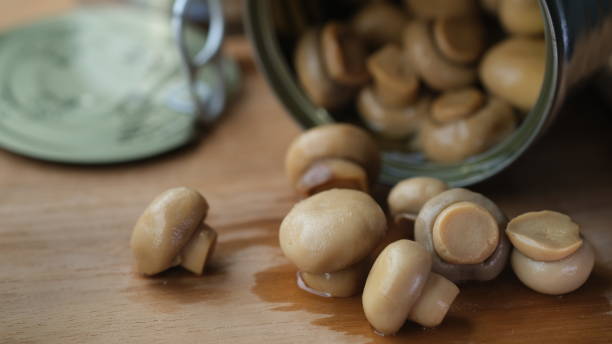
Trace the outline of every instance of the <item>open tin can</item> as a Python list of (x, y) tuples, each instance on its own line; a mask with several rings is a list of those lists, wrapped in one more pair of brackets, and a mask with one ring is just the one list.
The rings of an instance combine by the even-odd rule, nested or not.
[[(380, 183), (391, 184), (412, 176), (430, 176), (442, 179), (454, 186), (470, 185), (486, 179), (502, 171), (526, 151), (554, 119), (569, 91), (603, 66), (612, 51), (612, 2), (605, 0), (539, 0), (540, 8), (544, 19), (547, 56), (544, 80), (537, 102), (514, 133), (500, 143), (485, 152), (455, 164), (440, 164), (413, 158), (411, 154), (394, 151), (384, 152)], [(314, 1), (246, 0), (246, 28), (254, 45), (261, 69), (278, 97), (298, 123), (306, 128), (337, 121), (333, 114), (313, 104), (300, 86), (291, 63), (291, 53), (301, 26), (317, 25), (337, 16), (343, 16), (362, 5), (364, 1), (348, 0), (330, 2)], [(292, 27), (298, 30), (288, 29), (287, 22)]]

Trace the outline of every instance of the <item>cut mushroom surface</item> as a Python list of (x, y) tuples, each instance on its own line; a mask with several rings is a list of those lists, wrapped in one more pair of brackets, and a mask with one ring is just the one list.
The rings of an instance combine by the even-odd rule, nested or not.
[(485, 95), (479, 90), (473, 87), (470, 87), (447, 91), (443, 93), (433, 101), (431, 109), (431, 117), (437, 122), (443, 124), (467, 118), (485, 105), (486, 99)]
[(387, 228), (385, 214), (377, 203), (367, 194), (359, 191), (346, 189), (335, 189), (322, 192), (301, 201), (295, 205), (281, 223), (279, 234), (280, 247), (287, 258), (291, 261), (302, 271), (319, 274), (327, 272), (335, 272), (346, 268), (363, 260), (378, 244), (383, 238)]
[(374, 79), (376, 95), (385, 106), (396, 107), (407, 105), (414, 102), (419, 94), (420, 83), (415, 71), (406, 61), (400, 48), (396, 45), (387, 45), (369, 57), (367, 64), (368, 69)]
[(519, 216), (511, 220), (508, 224), (506, 232), (514, 247), (529, 258), (540, 261), (554, 261), (563, 259), (577, 251), (581, 246), (583, 241), (580, 237), (580, 227), (567, 215), (551, 211), (542, 211), (538, 212), (530, 212)]
[(454, 17), (440, 18), (436, 20), (433, 25), (433, 34), (437, 46), (445, 57), (454, 62), (459, 63), (473, 63), (478, 59), (484, 50), (486, 42), (485, 37), (485, 28), (478, 18), (473, 16), (465, 16), (461, 17)]
[(512, 267), (516, 275), (525, 285), (533, 290), (544, 294), (557, 295), (565, 294), (574, 291), (583, 285), (589, 277), (594, 265), (595, 256), (592, 247), (588, 242), (584, 242), (578, 250), (574, 253), (561, 260), (549, 262), (534, 260), (526, 256), (516, 249), (512, 252)]
[(360, 86), (368, 81), (369, 75), (365, 65), (367, 54), (364, 46), (358, 37), (353, 34), (348, 26), (333, 21), (328, 23), (323, 27), (321, 35), (322, 55), (328, 72), (332, 80), (343, 85), (352, 86)]

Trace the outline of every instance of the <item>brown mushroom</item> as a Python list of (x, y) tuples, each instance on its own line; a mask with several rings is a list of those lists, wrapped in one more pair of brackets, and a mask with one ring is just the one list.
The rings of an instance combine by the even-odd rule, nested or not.
[(436, 45), (442, 54), (450, 61), (463, 64), (472, 63), (478, 59), (484, 50), (486, 42), (485, 31), (485, 27), (478, 17), (473, 16), (465, 17), (452, 17), (436, 19), (433, 24), (433, 35)]
[(302, 289), (313, 294), (324, 297), (349, 297), (358, 294), (363, 288), (368, 271), (369, 265), (367, 259), (361, 262), (339, 271), (322, 273), (318, 274), (301, 271), (297, 273), (298, 286)]
[[(373, 182), (377, 179), (380, 166), (380, 156), (376, 143), (370, 135), (361, 128), (347, 124), (329, 124), (313, 128), (298, 136), (291, 144), (286, 155), (285, 166), (286, 173), (292, 185), (296, 186), (303, 195), (310, 195), (328, 189), (339, 187), (349, 187), (367, 191), (366, 186)], [(363, 173), (358, 172), (363, 169)]]
[(471, 85), (476, 82), (477, 76), (476, 70), (473, 66), (457, 64), (451, 61), (441, 53), (435, 42), (428, 23), (424, 21), (416, 21), (409, 23), (404, 31), (404, 49), (416, 72), (427, 85), (436, 90), (442, 91)]
[(424, 154), (431, 161), (442, 163), (454, 163), (459, 162), (469, 157), (483, 152), (500, 142), (513, 132), (516, 127), (516, 119), (512, 108), (506, 103), (492, 96), (484, 106), (467, 118), (448, 123), (440, 124), (431, 118), (425, 121), (421, 131), (420, 140)]
[(416, 103), (399, 107), (384, 105), (379, 99), (376, 93), (371, 87), (364, 87), (358, 96), (357, 105), (359, 115), (369, 129), (382, 137), (392, 139), (402, 139), (414, 134), (419, 130), (427, 115), (430, 102), (430, 97), (426, 96), (421, 97)]
[(386, 335), (396, 333), (408, 318), (424, 326), (433, 327), (441, 323), (460, 290), (454, 284), (445, 278), (434, 273), (430, 273), (432, 263), (431, 256), (423, 246), (416, 242), (408, 240), (399, 240), (387, 246), (377, 258), (367, 278), (362, 297), (362, 302), (366, 318), (379, 334)]
[(352, 19), (352, 28), (356, 35), (363, 39), (370, 48), (377, 48), (383, 45), (391, 43), (395, 43), (399, 44), (401, 41), (401, 32), (407, 20), (405, 14), (398, 8), (394, 5), (386, 1), (377, 1), (369, 3), (359, 11)]
[[(422, 207), (415, 224), (415, 240), (420, 243), (432, 254), (433, 262), (433, 270), (452, 281), (479, 280), (484, 281), (493, 279), (498, 276), (505, 266), (507, 262), (511, 246), (503, 231), (506, 225), (507, 219), (501, 211), (492, 201), (480, 194), (459, 188), (443, 192), (432, 198)], [(456, 245), (451, 256), (462, 258), (455, 261), (465, 262), (463, 254), (468, 251), (468, 261), (482, 261), (472, 264), (455, 263), (446, 261), (439, 253), (435, 246), (434, 237), (435, 228), (445, 224), (436, 223), (441, 214), (442, 220), (452, 227), (446, 229), (446, 233), (437, 233), (446, 237), (447, 246)], [(497, 239), (498, 243), (492, 253), (485, 257), (490, 250), (491, 228), (495, 228), (490, 222), (491, 217), (498, 230)], [(458, 204), (465, 207), (466, 203), (470, 208), (466, 209), (448, 208)], [(475, 252), (478, 259), (472, 260), (470, 256), (471, 251)], [(447, 208), (451, 209), (450, 213), (442, 214)]]
[(404, 219), (409, 219), (414, 221), (422, 207), (429, 199), (447, 190), (449, 186), (443, 181), (435, 178), (427, 177), (413, 177), (404, 180), (396, 184), (391, 190), (388, 196), (387, 202), (389, 206), (390, 211), (396, 222), (399, 222)]
[(513, 270), (517, 276), (525, 285), (533, 290), (544, 294), (555, 295), (565, 294), (574, 291), (584, 284), (588, 278), (594, 266), (594, 253), (590, 244), (585, 241), (576, 252), (558, 261), (540, 261), (534, 260), (526, 256), (516, 249), (513, 250), (511, 262)]
[(488, 91), (524, 111), (529, 111), (535, 104), (539, 96), (544, 77), (546, 61), (546, 47), (543, 39), (517, 37), (507, 39), (495, 45), (486, 52), (481, 62), (479, 69), (480, 79)]
[(485, 104), (486, 98), (484, 94), (479, 90), (473, 87), (468, 87), (444, 92), (433, 101), (431, 108), (431, 117), (438, 123), (443, 124), (467, 118), (481, 108)]
[(340, 84), (348, 86), (360, 86), (366, 83), (369, 79), (369, 75), (365, 63), (367, 57), (367, 53), (365, 47), (359, 38), (352, 33), (350, 27), (335, 21), (329, 21), (323, 28), (321, 34), (321, 46), (323, 59), (326, 68), (332, 80)]
[(420, 82), (414, 70), (407, 61), (399, 47), (391, 44), (383, 47), (368, 58), (367, 65), (369, 71), (373, 78), (375, 94), (382, 104), (391, 107), (401, 107), (415, 102), (419, 94)]
[(386, 230), (386, 218), (383, 211), (369, 195), (360, 191), (345, 189), (332, 189), (317, 194), (297, 203), (283, 220), (280, 227), (279, 235), (280, 247), (287, 258), (291, 261), (302, 271), (317, 274), (342, 270), (365, 259), (368, 255), (384, 237)]
[(139, 218), (133, 230), (130, 245), (135, 257), (138, 272), (147, 275), (154, 275), (171, 267), (179, 265), (198, 275), (202, 274), (206, 262), (213, 252), (216, 242), (217, 235), (214, 230), (202, 222), (205, 218), (208, 211), (208, 205), (205, 199), (195, 190), (182, 187), (167, 190), (155, 198)]
[(498, 11), (499, 18), (502, 25), (509, 33), (517, 35), (542, 35), (544, 32), (544, 23), (538, 0), (499, 0)]
[(403, 0), (410, 13), (412, 13), (418, 17), (428, 19), (449, 17), (464, 16), (477, 13), (478, 7), (476, 0)]
[(325, 66), (321, 50), (320, 30), (316, 29), (310, 29), (303, 34), (299, 40), (296, 47), (294, 59), (294, 64), (299, 81), (304, 90), (314, 104), (323, 108), (331, 110), (339, 108), (346, 105), (351, 99), (355, 92), (354, 88), (348, 87), (340, 84), (332, 80)]

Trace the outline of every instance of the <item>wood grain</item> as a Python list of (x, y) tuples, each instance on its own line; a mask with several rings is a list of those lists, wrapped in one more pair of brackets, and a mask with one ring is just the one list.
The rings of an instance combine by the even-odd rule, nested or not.
[[(283, 176), (282, 163), (286, 147), (299, 130), (273, 96), (261, 76), (254, 70), (245, 41), (230, 42), (228, 51), (239, 56), (246, 73), (244, 89), (239, 102), (234, 103), (224, 120), (195, 144), (162, 157), (134, 163), (101, 167), (80, 167), (39, 162), (0, 151), (0, 343), (190, 343), (393, 343), (397, 342), (506, 343), (612, 343), (612, 118), (597, 97), (586, 91), (570, 103), (548, 134), (511, 168), (473, 189), (491, 197), (510, 217), (530, 210), (551, 209), (569, 213), (582, 227), (585, 236), (595, 247), (597, 259), (595, 272), (585, 286), (570, 295), (555, 297), (538, 294), (524, 287), (509, 270), (494, 282), (465, 284), (446, 321), (438, 329), (424, 329), (408, 323), (395, 338), (374, 335), (363, 315), (359, 297), (346, 299), (325, 299), (307, 294), (295, 286), (295, 270), (281, 254), (277, 240), (278, 223), (297, 199)], [(219, 245), (205, 276), (195, 277), (177, 268), (151, 279), (134, 275), (128, 241), (132, 227), (141, 211), (157, 193), (179, 184), (200, 189), (212, 206), (207, 222), (219, 231)], [(9, 15), (0, 10), (0, 22)]]

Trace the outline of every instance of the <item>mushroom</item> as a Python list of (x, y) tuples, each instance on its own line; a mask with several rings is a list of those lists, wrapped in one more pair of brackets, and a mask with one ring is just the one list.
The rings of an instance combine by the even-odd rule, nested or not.
[(421, 131), (420, 140), (424, 154), (431, 161), (442, 163), (454, 163), (459, 162), (469, 157), (483, 152), (500, 142), (516, 129), (516, 119), (512, 107), (499, 99), (491, 97), (485, 105), (467, 118), (441, 124), (431, 118), (425, 121)]
[(296, 47), (294, 59), (294, 64), (298, 78), (304, 90), (314, 104), (323, 108), (331, 110), (345, 106), (351, 99), (355, 91), (353, 88), (342, 85), (332, 80), (326, 68), (321, 51), (320, 29), (310, 29), (303, 34), (299, 40)]
[(400, 139), (405, 138), (417, 132), (426, 118), (428, 111), (430, 102), (430, 98), (426, 96), (421, 97), (416, 103), (399, 107), (384, 105), (379, 99), (376, 93), (370, 86), (363, 88), (359, 94), (357, 102), (358, 113), (368, 128), (377, 134), (385, 138), (392, 139)]
[(499, 0), (498, 13), (500, 21), (505, 30), (511, 34), (520, 35), (542, 35), (544, 32), (544, 23), (538, 0)]
[(398, 8), (394, 5), (386, 1), (369, 2), (366, 6), (359, 10), (352, 20), (352, 28), (356, 35), (363, 39), (370, 48), (377, 48), (389, 43), (400, 43), (401, 39), (401, 32), (407, 20), (405, 14)]
[(209, 207), (205, 199), (195, 190), (184, 187), (179, 187), (168, 190), (157, 196), (145, 210), (138, 220), (133, 230), (130, 245), (136, 260), (137, 271), (145, 275), (154, 275), (167, 269), (179, 265), (197, 275), (201, 275), (207, 261), (212, 254), (216, 243), (217, 235), (214, 230), (202, 222), (206, 217)]
[(461, 17), (449, 17), (436, 19), (433, 24), (433, 36), (437, 47), (444, 57), (450, 61), (461, 64), (467, 64), (475, 62), (480, 56), (484, 50), (486, 42), (485, 27), (478, 17), (472, 16), (468, 17), (465, 16)]
[(292, 185), (296, 187), (300, 193), (307, 196), (330, 188), (347, 187), (367, 191), (367, 186), (377, 179), (380, 167), (380, 157), (377, 145), (371, 136), (361, 128), (348, 124), (329, 124), (313, 128), (298, 136), (291, 144), (286, 155), (285, 166), (286, 173)]
[(396, 224), (406, 219), (412, 221), (416, 219), (419, 212), (424, 204), (433, 197), (447, 190), (449, 186), (443, 181), (435, 178), (427, 177), (414, 177), (403, 180), (394, 186), (389, 193), (387, 201), (391, 214), (394, 217)]
[(409, 23), (404, 31), (404, 48), (408, 57), (417, 73), (427, 85), (436, 90), (442, 91), (467, 86), (476, 82), (477, 76), (475, 68), (471, 66), (454, 63), (441, 53), (440, 48), (436, 46), (436, 43), (427, 22), (423, 21), (416, 21)]
[(367, 65), (368, 69), (374, 80), (374, 93), (383, 105), (391, 107), (399, 107), (414, 103), (419, 95), (420, 82), (414, 70), (406, 60), (402, 52), (398, 46), (389, 44), (385, 46), (368, 58)]
[(388, 245), (377, 258), (367, 278), (362, 297), (362, 302), (366, 318), (379, 334), (387, 335), (396, 333), (408, 318), (426, 327), (434, 327), (441, 323), (460, 290), (452, 282), (437, 274), (430, 272), (432, 264), (431, 256), (423, 246), (416, 242), (402, 239)]
[(521, 215), (511, 220), (506, 228), (506, 232), (513, 246), (529, 258), (540, 261), (556, 261), (564, 258), (576, 252), (584, 242), (580, 237), (580, 227), (568, 216), (564, 214), (552, 211), (546, 211), (532, 212)]
[(317, 274), (342, 270), (363, 260), (372, 251), (385, 235), (386, 229), (386, 218), (384, 213), (375, 201), (367, 194), (360, 191), (345, 189), (333, 189), (322, 192), (303, 200), (295, 205), (281, 223), (279, 234), (280, 247), (287, 258), (295, 264), (301, 271)]
[(350, 27), (335, 21), (329, 21), (323, 28), (321, 34), (321, 46), (323, 59), (326, 68), (332, 80), (342, 85), (351, 86), (360, 86), (366, 83), (369, 79), (369, 75), (365, 63), (367, 56), (366, 50), (360, 39), (352, 33)]
[(530, 212), (519, 216), (510, 221), (506, 231), (514, 247), (511, 261), (514, 272), (525, 285), (534, 290), (546, 294), (557, 295), (571, 292), (583, 285), (591, 273), (594, 263), (594, 255), (591, 245), (580, 238), (580, 227), (567, 215), (551, 211), (542, 211), (538, 212)]
[(507, 39), (495, 45), (486, 52), (479, 67), (479, 75), (482, 82), (488, 91), (524, 111), (529, 111), (535, 104), (539, 96), (544, 77), (546, 61), (546, 51), (544, 39), (516, 37)]
[(473, 14), (478, 12), (478, 5), (476, 0), (404, 0), (404, 3), (410, 12), (420, 18), (428, 19), (450, 17), (464, 16)]
[(484, 105), (486, 98), (484, 94), (479, 90), (473, 87), (468, 87), (459, 89), (447, 91), (443, 93), (434, 100), (431, 107), (431, 116), (437, 123), (444, 124), (467, 118), (478, 110)]
[(560, 260), (547, 262), (534, 260), (526, 256), (517, 249), (513, 250), (511, 261), (513, 270), (522, 283), (533, 290), (544, 294), (555, 295), (565, 294), (574, 291), (584, 284), (588, 278), (594, 266), (594, 253), (592, 247), (588, 242), (584, 242), (576, 252)]
[(464, 189), (457, 188), (445, 191), (430, 199), (421, 209), (415, 223), (415, 240), (420, 243), (432, 254), (433, 264), (432, 270), (454, 282), (470, 280), (477, 280), (484, 281), (494, 279), (505, 267), (510, 251), (511, 246), (503, 231), (507, 221), (506, 217), (494, 203), (483, 195)]
[(298, 271), (297, 276), (298, 286), (302, 289), (313, 294), (324, 297), (349, 297), (357, 294), (362, 290), (368, 270), (369, 266), (367, 259), (339, 271), (316, 274), (303, 271)]

